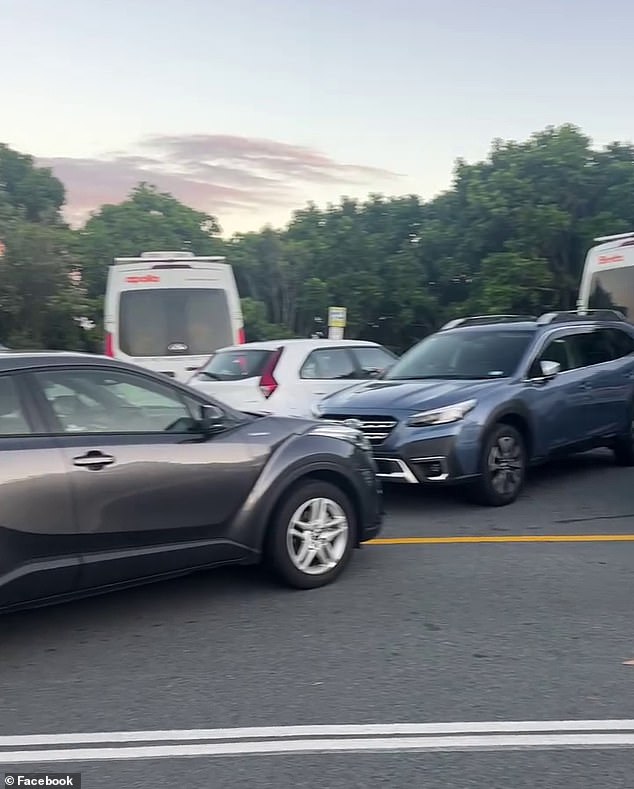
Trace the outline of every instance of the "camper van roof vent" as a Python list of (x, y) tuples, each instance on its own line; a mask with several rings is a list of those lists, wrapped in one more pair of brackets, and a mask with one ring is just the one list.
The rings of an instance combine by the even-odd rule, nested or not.
[(150, 251), (146, 252), (143, 252), (140, 257), (147, 259), (166, 260), (187, 259), (191, 259), (193, 255), (189, 252), (183, 251)]

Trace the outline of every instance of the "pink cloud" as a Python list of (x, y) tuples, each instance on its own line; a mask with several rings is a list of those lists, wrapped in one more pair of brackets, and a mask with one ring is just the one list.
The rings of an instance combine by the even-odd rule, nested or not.
[(271, 140), (225, 135), (186, 135), (182, 136), (152, 136), (143, 140), (130, 152), (116, 152), (93, 158), (42, 158), (39, 163), (52, 169), (55, 175), (65, 184), (67, 192), (67, 217), (75, 224), (85, 220), (89, 213), (105, 203), (121, 202), (136, 184), (143, 181), (153, 184), (194, 208), (218, 215), (224, 212), (252, 212), (271, 207), (293, 207), (303, 189), (311, 185), (364, 185), (373, 188), (400, 177), (388, 170), (338, 162), (318, 150)]

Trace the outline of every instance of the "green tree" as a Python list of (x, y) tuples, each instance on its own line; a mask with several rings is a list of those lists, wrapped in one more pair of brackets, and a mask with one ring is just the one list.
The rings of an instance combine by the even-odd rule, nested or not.
[[(591, 240), (588, 233), (598, 205), (604, 200), (607, 187), (605, 154), (592, 149), (588, 138), (571, 124), (538, 132), (522, 143), (495, 141), (487, 160), (473, 165), (458, 162), (451, 197), (454, 201), (456, 234), (459, 239), (456, 257), (460, 272), (473, 279), (479, 277), (484, 262), (491, 254), (514, 253), (528, 260), (545, 260), (550, 274), (543, 286), (555, 287), (557, 307), (574, 308), (584, 253)], [(610, 232), (619, 222), (619, 215), (605, 211), (600, 223)], [(489, 267), (485, 276), (496, 276), (503, 271), (503, 266)], [(630, 177), (634, 174), (630, 163)]]
[(75, 262), (69, 252), (70, 233), (67, 229), (35, 224), (21, 219), (15, 219), (4, 226), (5, 253), (0, 259), (0, 339), (11, 348), (36, 348), (90, 350), (89, 338), (76, 320), (90, 311), (82, 286), (72, 282), (70, 275), (75, 268)]
[(512, 314), (538, 314), (551, 306), (556, 299), (553, 277), (546, 260), (525, 258), (515, 252), (493, 253), (483, 260), (481, 270), (474, 283), (474, 294), (470, 304), (471, 311), (475, 313)]
[(60, 223), (60, 211), (65, 199), (65, 191), (61, 182), (51, 174), (51, 169), (36, 167), (32, 157), (19, 153), (0, 143), (0, 192), (5, 201), (28, 222), (51, 223)]
[(89, 308), (81, 285), (72, 283), (70, 275), (76, 266), (71, 253), (73, 234), (62, 220), (61, 210), (64, 200), (64, 186), (45, 168), (36, 167), (32, 158), (0, 144), (0, 282), (0, 340), (10, 347), (90, 349), (90, 338), (77, 321)]
[(270, 323), (267, 318), (266, 304), (248, 297), (241, 300), (241, 305), (243, 314), (245, 331), (246, 338), (248, 342), (264, 341), (272, 339), (290, 338), (294, 336), (292, 332), (287, 327)]
[[(365, 202), (348, 198), (322, 209), (310, 204), (295, 212), (286, 227), (239, 234), (223, 243), (216, 220), (143, 183), (121, 204), (104, 206), (71, 238), (60, 217), (64, 197), (63, 186), (47, 171), (35, 167), (32, 159), (0, 145), (0, 237), (10, 248), (2, 267), (0, 331), (15, 337), (60, 337), (59, 342), (77, 342), (67, 316), (87, 315), (100, 324), (108, 264), (117, 256), (134, 256), (151, 249), (191, 250), (194, 254), (225, 254), (234, 268), (242, 301), (248, 339), (308, 335), (315, 329), (315, 318), (325, 320), (329, 305), (348, 307), (347, 336), (374, 339), (401, 351), (450, 318), (472, 312), (534, 312), (555, 308), (571, 309), (575, 304), (585, 254), (595, 236), (634, 229), (634, 146), (616, 141), (598, 151), (577, 127), (568, 124), (539, 131), (523, 142), (495, 140), (486, 159), (470, 164), (458, 159), (450, 188), (426, 203), (414, 195), (392, 198), (371, 194)], [(66, 285), (69, 265), (80, 262), (86, 291)], [(21, 301), (21, 288), (38, 308)], [(40, 291), (29, 279), (43, 283)]]

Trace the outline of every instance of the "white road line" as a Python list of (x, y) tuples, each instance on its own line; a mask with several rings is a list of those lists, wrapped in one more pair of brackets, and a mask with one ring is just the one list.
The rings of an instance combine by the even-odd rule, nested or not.
[(453, 751), (492, 750), (601, 749), (634, 748), (634, 733), (568, 734), (433, 736), (412, 737), (319, 739), (211, 742), (188, 745), (129, 746), (106, 748), (72, 748), (52, 750), (35, 750), (7, 751), (0, 753), (0, 763), (15, 764), (120, 760), (199, 757), (244, 756), (345, 752)]
[[(634, 720), (532, 721), (502, 721), (451, 723), (281, 726), (208, 729), (0, 736), (0, 763), (22, 763), (205, 756), (216, 756), (322, 752), (333, 751), (442, 750), (581, 748), (634, 748)], [(81, 745), (100, 745), (91, 748)]]
[(494, 721), (379, 724), (359, 724), (276, 726), (180, 730), (150, 730), (86, 733), (73, 733), (0, 736), (0, 748), (51, 745), (68, 745), (148, 742), (255, 739), (266, 738), (270, 739), (308, 737), (351, 737), (417, 735), (518, 733), (593, 732), (634, 732), (634, 719), (600, 720), (518, 721)]

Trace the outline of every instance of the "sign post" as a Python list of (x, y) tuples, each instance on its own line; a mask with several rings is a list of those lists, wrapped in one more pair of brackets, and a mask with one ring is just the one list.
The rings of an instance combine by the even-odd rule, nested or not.
[(347, 309), (344, 307), (338, 307), (334, 306), (329, 308), (328, 313), (328, 338), (338, 340), (343, 339), (347, 320)]

